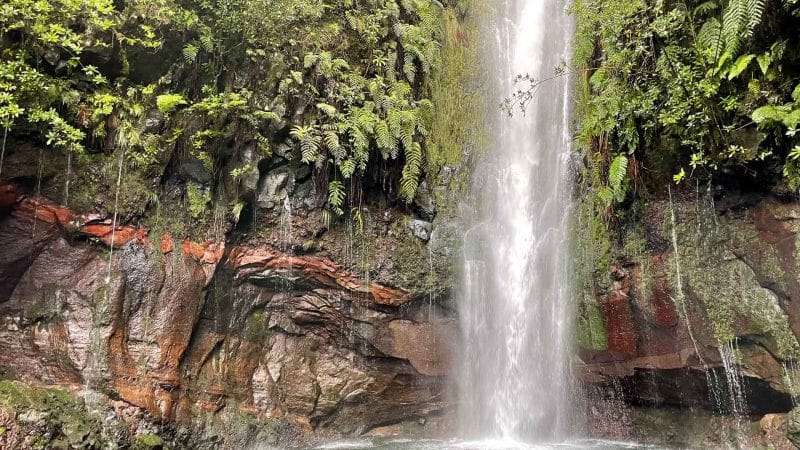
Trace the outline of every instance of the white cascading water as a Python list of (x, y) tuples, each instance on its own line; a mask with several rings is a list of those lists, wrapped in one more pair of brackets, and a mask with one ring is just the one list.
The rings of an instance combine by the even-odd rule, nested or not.
[(476, 223), (465, 235), (465, 265), (459, 309), (463, 346), (459, 391), (459, 418), (463, 436), (471, 438), (529, 442), (551, 442), (565, 440), (574, 430), (570, 365), (572, 342), (569, 260), (570, 188), (568, 167), (571, 139), (569, 128), (570, 85), (567, 76), (556, 77), (556, 67), (569, 60), (573, 26), (566, 10), (567, 0), (496, 0), (500, 9), (495, 26), (495, 41), (489, 64), (497, 93), (496, 105), (515, 91), (514, 78), (521, 73), (543, 81), (525, 110), (508, 117), (498, 108), (494, 113), (491, 145), (484, 161), (478, 164)]

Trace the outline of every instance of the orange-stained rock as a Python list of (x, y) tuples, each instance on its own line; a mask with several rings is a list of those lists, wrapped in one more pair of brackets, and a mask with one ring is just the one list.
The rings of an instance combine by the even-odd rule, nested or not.
[(174, 242), (171, 233), (167, 232), (162, 235), (161, 242), (161, 250), (162, 254), (166, 254), (172, 252), (174, 249)]
[(129, 226), (120, 226), (114, 227), (110, 224), (104, 223), (92, 223), (80, 227), (78, 231), (82, 235), (99, 239), (105, 244), (116, 248), (120, 248), (129, 242), (134, 239), (141, 241), (147, 236), (147, 231), (142, 228), (137, 228)]
[(669, 280), (665, 277), (661, 277), (654, 280), (652, 291), (649, 301), (655, 310), (654, 319), (657, 324), (665, 328), (675, 328), (679, 323), (679, 318), (674, 303), (670, 297), (671, 291), (669, 285)]
[[(108, 218), (85, 214), (81, 215), (43, 199), (27, 197), (11, 188), (0, 189), (0, 249), (0, 316), (0, 371), (30, 381), (80, 389), (91, 384), (113, 399), (108, 402), (134, 430), (149, 421), (165, 425), (194, 423), (201, 412), (223, 415), (244, 413), (271, 420), (282, 420), (306, 434), (318, 429), (351, 435), (376, 426), (442, 413), (449, 406), (441, 376), (447, 373), (456, 329), (452, 319), (430, 323), (413, 321), (413, 295), (399, 288), (364, 281), (332, 260), (315, 256), (286, 254), (272, 247), (232, 249), (225, 270), (216, 270), (226, 256), (225, 242), (194, 242), (167, 234), (150, 243), (146, 229), (120, 224), (114, 228)], [(97, 245), (86, 245), (69, 237), (78, 235), (117, 248), (109, 262)], [(36, 233), (30, 233), (31, 224), (37, 224)]]
[[(134, 239), (144, 244), (149, 245), (147, 241), (148, 230), (144, 228), (118, 224), (115, 228), (111, 220), (92, 213), (77, 215), (67, 207), (59, 205), (41, 197), (34, 197), (26, 196), (15, 184), (2, 184), (0, 188), (0, 209), (13, 208), (13, 214), (20, 219), (28, 221), (35, 220), (62, 228), (64, 231), (99, 240), (109, 247), (120, 248)], [(207, 264), (218, 264), (224, 255), (225, 243), (217, 243), (209, 240), (201, 244), (185, 240), (182, 247), (186, 253)], [(162, 253), (168, 253), (174, 250), (174, 246), (171, 233), (164, 233), (160, 244)]]
[(72, 231), (74, 227), (75, 216), (68, 208), (59, 206), (55, 204), (40, 198), (23, 197), (19, 199), (15, 209), (15, 214), (31, 219), (34, 219), (47, 223), (61, 226), (68, 230)]
[(321, 287), (340, 288), (345, 290), (369, 295), (370, 300), (377, 304), (395, 306), (406, 304), (412, 300), (411, 294), (403, 290), (390, 287), (377, 283), (365, 283), (363, 279), (343, 270), (335, 263), (328, 259), (311, 256), (300, 256), (288, 255), (272, 248), (262, 248), (254, 249), (242, 247), (235, 247), (230, 253), (227, 264), (231, 268), (239, 271), (242, 277), (259, 272), (263, 272), (267, 274), (290, 271)]
[(209, 240), (201, 244), (193, 242), (187, 239), (182, 242), (182, 251), (200, 261), (211, 264), (217, 264), (223, 257), (225, 248), (224, 244), (219, 244), (213, 241)]

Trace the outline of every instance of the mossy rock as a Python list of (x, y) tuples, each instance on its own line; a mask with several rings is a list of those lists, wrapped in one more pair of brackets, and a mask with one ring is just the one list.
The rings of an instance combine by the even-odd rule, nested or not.
[(14, 412), (16, 416), (16, 426), (24, 429), (26, 434), (34, 436), (37, 448), (99, 448), (102, 444), (102, 425), (98, 419), (91, 416), (82, 401), (72, 396), (68, 391), (59, 389), (32, 387), (14, 381), (0, 381), (0, 405)]
[(131, 448), (134, 450), (144, 450), (159, 449), (164, 448), (164, 441), (160, 436), (152, 434), (141, 434), (136, 436), (133, 440)]

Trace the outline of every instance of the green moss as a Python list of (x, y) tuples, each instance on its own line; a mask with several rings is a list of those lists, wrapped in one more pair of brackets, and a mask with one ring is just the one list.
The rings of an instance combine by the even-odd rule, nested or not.
[(605, 350), (608, 348), (607, 335), (600, 308), (596, 301), (591, 297), (585, 295), (580, 305), (580, 314), (578, 318), (577, 329), (577, 336), (580, 347), (589, 350)]
[(93, 448), (102, 444), (102, 423), (90, 414), (83, 403), (65, 390), (33, 387), (18, 382), (0, 381), (0, 406), (18, 413), (37, 414), (39, 418), (34, 426), (23, 421), (15, 422), (13, 426), (21, 428), (26, 435), (33, 436), (34, 448)]
[(58, 286), (54, 284), (48, 283), (42, 288), (36, 301), (24, 309), (24, 317), (31, 321), (36, 321), (49, 319), (58, 315), (59, 313), (56, 302), (56, 298), (58, 290)]
[(160, 447), (164, 445), (163, 439), (159, 436), (151, 434), (140, 434), (135, 437), (132, 444), (132, 448), (135, 450), (143, 450), (152, 449)]
[(602, 290), (609, 286), (609, 277), (614, 246), (611, 232), (603, 220), (596, 215), (592, 199), (588, 197), (583, 197), (578, 214), (572, 228), (572, 253), (576, 272), (574, 280), (575, 286), (585, 292), (593, 292), (598, 289)]
[[(444, 36), (444, 43), (441, 53), (442, 62), (441, 67), (435, 74), (429, 85), (431, 99), (436, 106), (430, 133), (426, 142), (427, 150), (427, 165), (428, 185), (439, 186), (443, 183), (439, 176), (444, 167), (460, 167), (466, 150), (479, 151), (488, 147), (488, 139), (483, 112), (486, 108), (486, 99), (479, 83), (475, 82), (480, 66), (480, 57), (478, 51), (479, 35), (478, 22), (487, 16), (489, 7), (482, 2), (470, 0), (463, 3), (469, 14), (466, 19), (460, 19), (453, 8), (443, 8), (440, 19)], [(453, 178), (448, 186), (462, 192), (466, 185)], [(438, 192), (437, 204), (442, 205), (447, 203)]]
[(398, 240), (393, 257), (395, 275), (403, 288), (417, 294), (438, 293), (452, 287), (453, 283), (451, 268), (451, 260), (441, 252), (432, 250), (421, 240), (411, 233), (404, 221), (394, 223), (392, 229)]
[[(678, 290), (676, 273), (678, 260), (682, 271), (683, 290), (691, 293), (702, 302), (716, 338), (720, 344), (728, 342), (742, 333), (771, 336), (776, 342), (779, 356), (783, 359), (800, 358), (800, 344), (790, 328), (787, 315), (780, 306), (779, 300), (775, 293), (761, 286), (752, 267), (729, 250), (727, 243), (744, 239), (757, 242), (758, 236), (750, 223), (709, 222), (701, 216), (685, 218), (677, 225), (679, 260), (674, 255), (670, 259), (673, 287)], [(732, 327), (740, 316), (747, 317), (749, 324), (749, 330), (737, 330)], [(782, 274), (773, 255), (762, 259), (768, 267), (771, 260), (776, 265), (771, 269)], [(769, 255), (770, 251), (763, 251), (761, 255)]]
[(128, 161), (123, 171), (121, 178), (119, 178), (119, 158), (117, 152), (110, 157), (101, 154), (93, 155), (82, 155), (72, 172), (82, 174), (71, 186), (71, 195), (68, 202), (69, 207), (79, 212), (101, 210), (111, 215), (116, 211), (120, 219), (143, 215), (146, 211), (147, 207), (155, 197), (156, 186), (152, 180), (157, 179), (161, 167), (139, 168), (130, 166)]
[(188, 183), (186, 192), (187, 196), (188, 206), (190, 213), (193, 218), (197, 219), (204, 215), (211, 199), (209, 192), (193, 183)]
[(637, 294), (643, 298), (647, 299), (651, 296), (654, 279), (654, 270), (650, 253), (647, 247), (647, 243), (644, 231), (641, 227), (637, 226), (626, 233), (622, 250), (623, 254), (633, 259), (640, 268), (639, 272), (640, 276), (637, 288)]
[(248, 319), (245, 330), (245, 339), (256, 342), (263, 342), (269, 335), (269, 331), (263, 310), (257, 310), (252, 313)]

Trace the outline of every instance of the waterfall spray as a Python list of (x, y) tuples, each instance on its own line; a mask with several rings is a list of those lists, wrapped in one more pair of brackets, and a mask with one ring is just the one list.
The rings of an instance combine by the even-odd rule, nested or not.
[(460, 422), (463, 435), (474, 438), (532, 442), (560, 441), (569, 437), (574, 430), (571, 414), (571, 397), (573, 390), (570, 371), (571, 344), (573, 336), (568, 268), (570, 207), (568, 165), (571, 137), (569, 130), (569, 77), (557, 77), (555, 68), (569, 58), (572, 23), (566, 12), (566, 1), (505, 0), (497, 3), (504, 18), (496, 23), (493, 67), (497, 67), (495, 89), (500, 96), (509, 98), (515, 91), (514, 79), (521, 73), (548, 82), (527, 105), (525, 113), (506, 118), (498, 108), (493, 122), (496, 126), (492, 151), (487, 160), (479, 164), (478, 175), (488, 177), (475, 183), (483, 188), (478, 193), (478, 226), (473, 227), (466, 242), (464, 275), (459, 303), (463, 344), (460, 396)]

